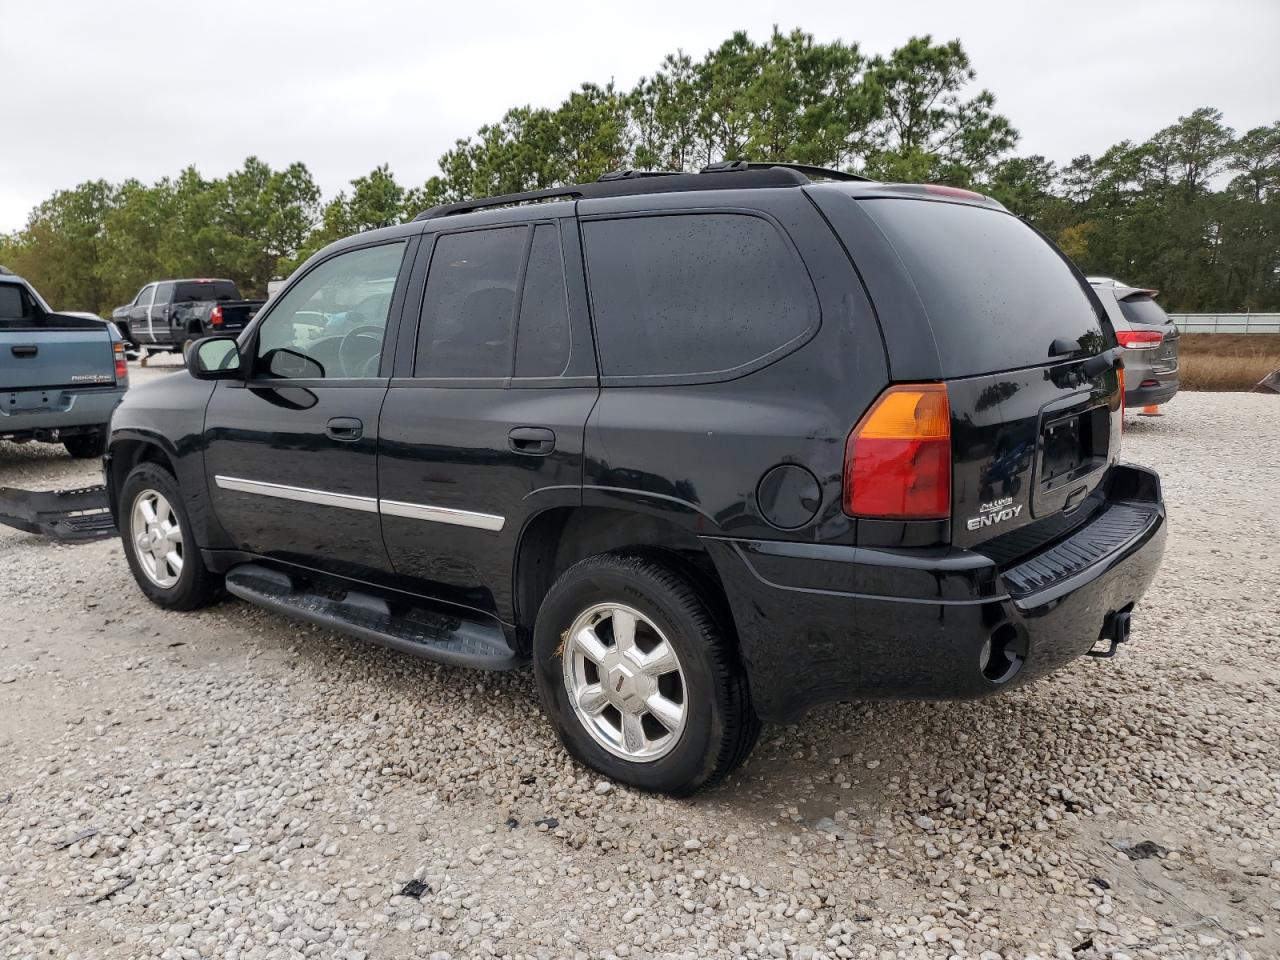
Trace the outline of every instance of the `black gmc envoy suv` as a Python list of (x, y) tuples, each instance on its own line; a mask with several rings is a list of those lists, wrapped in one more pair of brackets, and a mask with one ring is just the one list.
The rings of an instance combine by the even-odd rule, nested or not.
[(1044, 237), (988, 197), (948, 187), (888, 184), (798, 165), (733, 162), (692, 174), (620, 173), (592, 183), (435, 207), (409, 223), (342, 239), (311, 258), (239, 336), (199, 340), (188, 371), (131, 391), (113, 415), (105, 467), (114, 515), (134, 577), (154, 603), (191, 610), (226, 592), (274, 610), (445, 663), (496, 670), (532, 663), (545, 709), (567, 749), (590, 768), (642, 788), (685, 795), (726, 775), (749, 754), (762, 721), (791, 721), (819, 702), (869, 698), (973, 698), (1024, 684), (1087, 652), (1106, 657), (1128, 636), (1130, 612), (1154, 576), (1164, 546), (1165, 512), (1157, 475), (1119, 462), (1124, 367), (1108, 317), (1083, 275)]

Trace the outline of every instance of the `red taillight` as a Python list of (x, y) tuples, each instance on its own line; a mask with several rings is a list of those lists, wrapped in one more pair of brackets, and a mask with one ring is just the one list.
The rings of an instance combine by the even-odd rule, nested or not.
[(949, 401), (944, 384), (896, 385), (883, 392), (851, 433), (846, 446), (843, 496), (845, 513), (856, 517), (895, 519), (946, 519), (951, 513), (951, 454)]
[(1145, 349), (1152, 349), (1158, 347), (1163, 342), (1163, 334), (1157, 331), (1121, 331), (1116, 333), (1117, 340), (1122, 347), (1138, 350)]
[(222, 310), (220, 305), (215, 305), (210, 312), (209, 319), (210, 325), (216, 327), (220, 327), (224, 324)]
[(114, 342), (113, 349), (115, 379), (119, 382), (127, 379), (128, 371), (124, 343)]

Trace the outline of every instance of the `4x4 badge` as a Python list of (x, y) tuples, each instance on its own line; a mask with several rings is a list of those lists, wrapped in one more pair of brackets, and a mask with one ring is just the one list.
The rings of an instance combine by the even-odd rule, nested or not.
[(973, 531), (1017, 517), (1023, 508), (1023, 504), (1014, 506), (1012, 496), (989, 502), (981, 505), (979, 515), (968, 520), (966, 525), (968, 530)]

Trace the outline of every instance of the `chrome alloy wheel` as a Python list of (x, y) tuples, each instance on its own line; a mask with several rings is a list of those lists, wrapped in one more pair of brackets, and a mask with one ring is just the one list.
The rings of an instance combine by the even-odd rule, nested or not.
[(171, 588), (179, 581), (183, 567), (183, 539), (177, 516), (165, 496), (152, 489), (145, 489), (138, 494), (133, 503), (130, 530), (139, 564), (148, 578), (160, 588)]
[(683, 732), (687, 715), (687, 687), (679, 658), (671, 644), (656, 626), (634, 608), (608, 603), (592, 606), (579, 615), (565, 636), (562, 658), (564, 683), (576, 716), (595, 741), (613, 754), (629, 761), (646, 762), (662, 758), (674, 748)]

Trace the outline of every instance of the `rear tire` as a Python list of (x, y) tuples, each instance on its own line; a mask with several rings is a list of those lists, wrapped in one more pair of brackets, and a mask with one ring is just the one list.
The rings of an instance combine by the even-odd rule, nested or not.
[(69, 455), (77, 459), (88, 459), (102, 456), (104, 449), (104, 433), (94, 432), (65, 437), (62, 442)]
[(747, 757), (759, 733), (759, 722), (751, 706), (746, 677), (728, 631), (713, 614), (714, 605), (676, 568), (651, 555), (602, 554), (580, 561), (561, 575), (544, 599), (536, 621), (533, 646), (535, 672), (543, 706), (567, 750), (582, 763), (615, 780), (645, 790), (684, 797), (723, 778)]
[(119, 499), (119, 526), (125, 554), (134, 577), (142, 591), (153, 603), (168, 609), (187, 611), (207, 605), (219, 597), (222, 591), (221, 578), (211, 573), (204, 565), (176, 479), (167, 469), (155, 463), (145, 462), (135, 467), (124, 480)]

